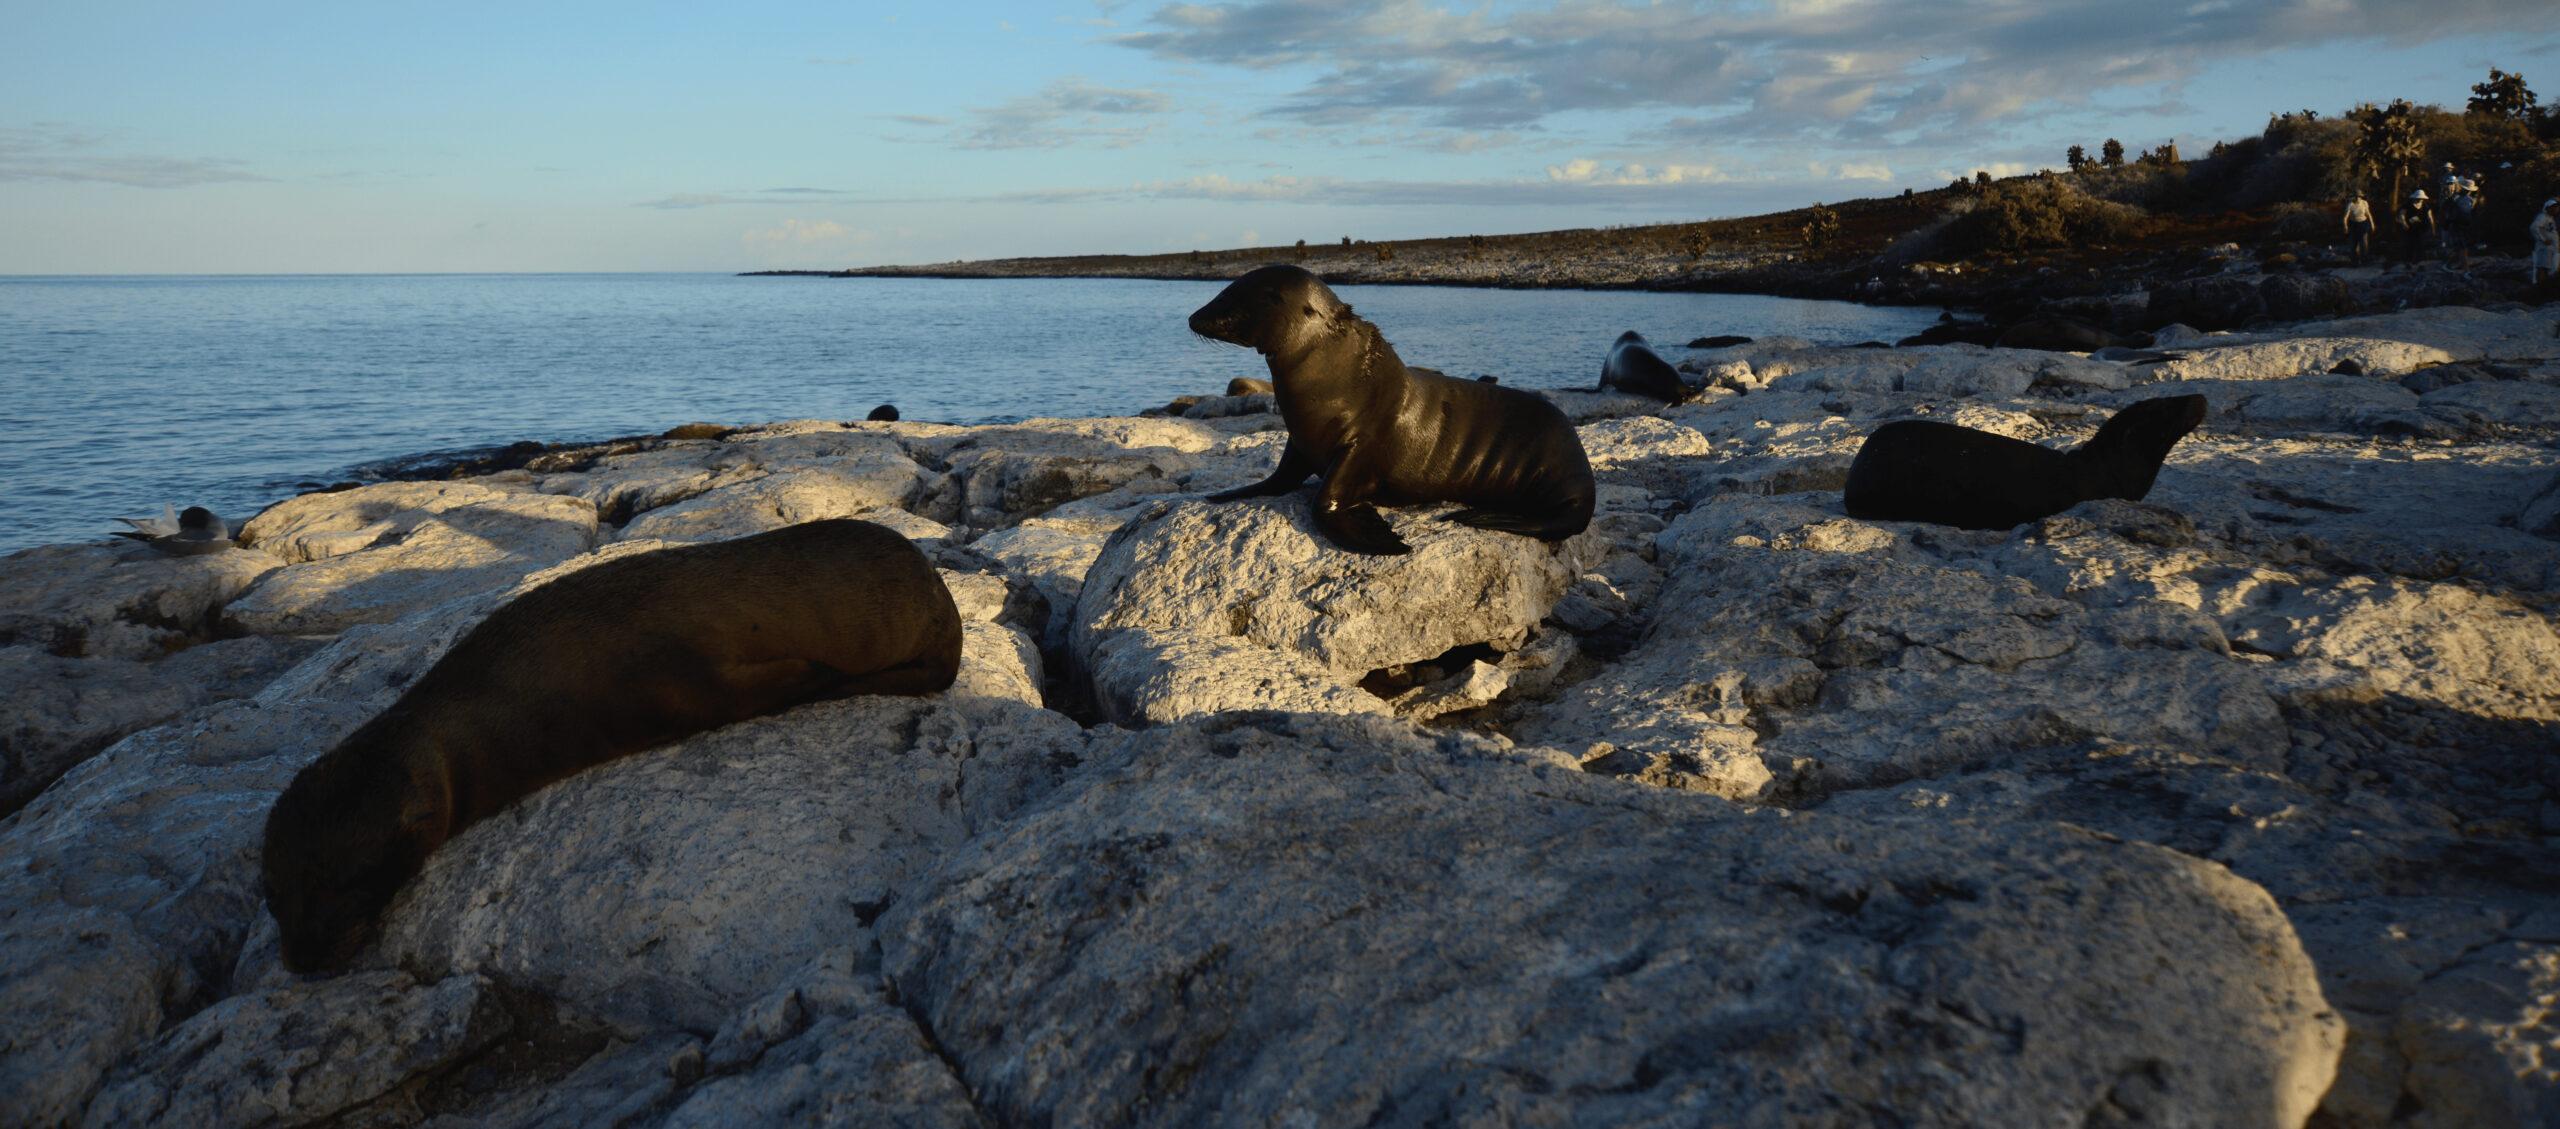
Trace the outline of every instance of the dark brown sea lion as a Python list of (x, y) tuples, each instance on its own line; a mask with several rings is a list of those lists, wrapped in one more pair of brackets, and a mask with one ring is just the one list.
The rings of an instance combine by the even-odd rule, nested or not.
[(1271, 395), (1275, 392), (1272, 382), (1253, 378), (1233, 378), (1229, 383), (1225, 392), (1226, 396), (1240, 396), (1260, 394)]
[(1675, 404), (1689, 399), (1693, 392), (1681, 379), (1676, 369), (1650, 347), (1640, 333), (1629, 329), (1616, 340), (1605, 358), (1596, 392), (1614, 387), (1627, 392)]
[(1867, 437), (1855, 459), (1843, 492), (1849, 515), (1866, 519), (1931, 522), (1972, 529), (2004, 529), (2045, 517), (2099, 497), (2139, 500), (2147, 495), (2170, 448), (2204, 419), (2207, 399), (2199, 394), (2140, 401), (2118, 412), (2086, 443), (2069, 453), (1975, 429), (1933, 421), (1903, 420), (1886, 424)]
[(901, 419), (900, 413), (894, 404), (884, 403), (873, 408), (865, 419), (870, 422), (895, 422)]
[(1463, 524), (1557, 541), (1585, 530), (1594, 510), (1595, 484), (1588, 461), (1570, 421), (1544, 398), (1498, 385), (1411, 372), (1372, 324), (1360, 318), (1313, 274), (1295, 266), (1274, 265), (1245, 274), (1190, 316), (1189, 327), (1205, 337), (1254, 348), (1266, 358), (1289, 437), (1273, 474), (1261, 483), (1211, 496), (1214, 502), (1288, 493), (1314, 474), (1325, 479), (1314, 504), (1316, 523), (1334, 544), (1360, 553), (1399, 554), (1410, 550), (1374, 506), (1454, 501), (1470, 507), (1449, 516)]
[(393, 705), (303, 770), (277, 800), (266, 824), (263, 865), (268, 904), (280, 927), (284, 963), (298, 972), (340, 967), (360, 949), (380, 912), (436, 848), (470, 825), (547, 784), (613, 759), (716, 727), (815, 700), (861, 694), (923, 694), (949, 687), (958, 672), (962, 632), (953, 600), (932, 564), (904, 537), (878, 524), (842, 519), (807, 523), (737, 540), (671, 549), (597, 564), (528, 592), (501, 608), (462, 639)]
[(2113, 347), (2147, 347), (2151, 342), (2149, 335), (2121, 336), (2082, 322), (2058, 316), (2036, 316), (2013, 324), (2001, 333), (1994, 343), (1999, 347), (2053, 351), (2091, 353)]

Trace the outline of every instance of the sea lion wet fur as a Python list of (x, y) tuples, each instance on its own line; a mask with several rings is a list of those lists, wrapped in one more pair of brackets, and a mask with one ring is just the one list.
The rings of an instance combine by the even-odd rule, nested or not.
[(1881, 426), (1864, 441), (1852, 465), (1844, 492), (1845, 511), (1862, 519), (1930, 522), (1972, 529), (2004, 529), (2050, 516), (2085, 501), (2101, 498), (2140, 500), (2147, 495), (2169, 450), (2205, 418), (2206, 397), (2193, 394), (2142, 401), (2117, 412), (2085, 445), (2067, 452), (1980, 430), (1935, 421), (1901, 420)]
[(1550, 402), (1527, 392), (1408, 369), (1372, 323), (1360, 318), (1310, 271), (1276, 264), (1243, 275), (1191, 315), (1188, 325), (1201, 336), (1254, 348), (1265, 357), (1289, 436), (1274, 474), (1260, 483), (1211, 496), (1213, 502), (1288, 493), (1314, 474), (1324, 478), (1314, 505), (1316, 524), (1333, 544), (1359, 553), (1400, 554), (1410, 550), (1374, 506), (1450, 501), (1466, 505), (1448, 520), (1557, 542), (1587, 528), (1597, 491), (1589, 462), (1570, 421)]
[(841, 519), (813, 522), (731, 541), (669, 549), (597, 564), (528, 592), (488, 616), (385, 711), (299, 773), (273, 806), (265, 831), (263, 877), (287, 967), (301, 972), (341, 967), (361, 948), (377, 917), (435, 849), (470, 825), (546, 785), (622, 756), (805, 702), (861, 694), (925, 694), (947, 688), (957, 676), (961, 625), (952, 597), (930, 562), (901, 535), (874, 523)]
[(1605, 358), (1597, 390), (1617, 389), (1674, 404), (1687, 400), (1694, 394), (1673, 366), (1652, 349), (1640, 333), (1630, 329), (1616, 340)]

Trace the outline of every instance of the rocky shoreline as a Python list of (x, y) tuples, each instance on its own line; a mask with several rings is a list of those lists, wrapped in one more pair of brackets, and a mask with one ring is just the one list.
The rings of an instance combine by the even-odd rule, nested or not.
[[(2560, 1121), (2560, 307), (2447, 307), (2272, 325), (2269, 276), (2249, 275), (2249, 332), (2176, 325), (2135, 361), (1960, 344), (1872, 350), (1781, 339), (1667, 353), (1710, 392), (1683, 406), (1559, 389), (1602, 483), (1593, 529), (1557, 547), (1395, 512), (1413, 555), (1358, 558), (1317, 539), (1302, 495), (1211, 507), (1199, 495), (1259, 479), (1284, 440), (1267, 395), (1201, 396), (1161, 415), (978, 426), (802, 421), (512, 454), (503, 470), (299, 496), (256, 517), (234, 551), (182, 558), (123, 543), (46, 546), (0, 557), (0, 701), (9, 702), (0, 853), (0, 1123), (201, 1125), (1499, 1123), (2493, 1125)], [(963, 679), (945, 695), (822, 702), (584, 772), (473, 828), (435, 855), (355, 972), (312, 979), (284, 973), (257, 885), (257, 834), (275, 793), (510, 594), (604, 559), (843, 515), (892, 525), (936, 559), (967, 620)], [(2127, 402), (2183, 392), (2211, 404), (2144, 502), (2098, 501), (2005, 533), (1848, 519), (1837, 492), (1861, 436), (1910, 415), (2069, 445)]]

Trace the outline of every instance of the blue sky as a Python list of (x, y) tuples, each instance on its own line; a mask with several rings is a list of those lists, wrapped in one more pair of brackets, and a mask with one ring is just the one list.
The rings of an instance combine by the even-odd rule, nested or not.
[(1980, 167), (2009, 173), (2057, 163), (2069, 143), (2201, 144), (2256, 131), (2270, 110), (2405, 97), (2455, 106), (2493, 64), (2560, 91), (2560, 28), (2547, 3), (2459, 0), (2209, 0), (2183, 2), (1760, 0), (1748, 3), (1441, 4), (1419, 0), (1173, 4), (173, 4), (0, 1), (0, 273), (712, 270), (801, 267), (1535, 230), (1733, 215), (1933, 185)]

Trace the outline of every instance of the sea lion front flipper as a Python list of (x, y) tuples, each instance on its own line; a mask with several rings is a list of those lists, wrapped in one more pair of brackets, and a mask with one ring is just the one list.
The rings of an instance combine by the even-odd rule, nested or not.
[(1336, 546), (1355, 552), (1374, 555), (1401, 555), (1411, 552), (1410, 547), (1373, 505), (1364, 503), (1330, 508), (1320, 505), (1313, 510), (1317, 525)]
[(1213, 503), (1228, 502), (1255, 497), (1283, 495), (1295, 490), (1315, 471), (1312, 464), (1301, 452), (1300, 446), (1293, 439), (1285, 445), (1277, 466), (1269, 477), (1254, 484), (1209, 495), (1206, 500)]

